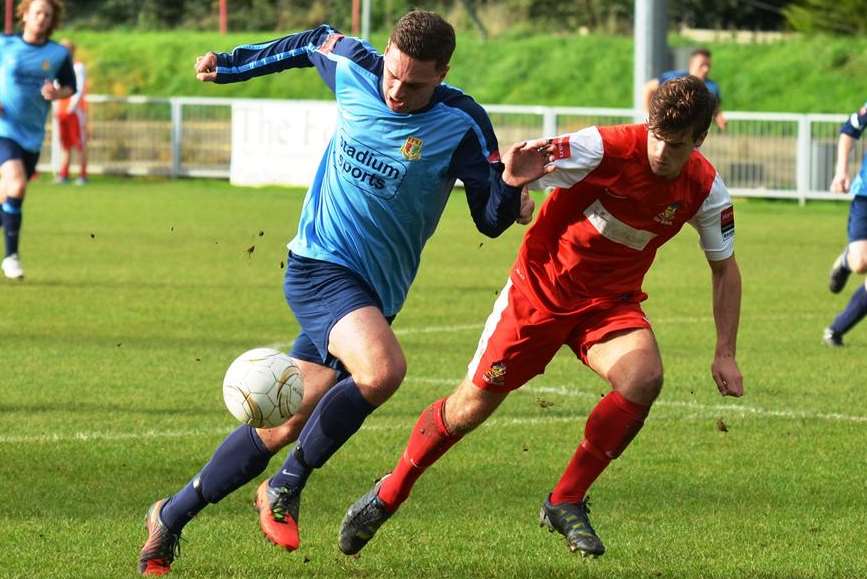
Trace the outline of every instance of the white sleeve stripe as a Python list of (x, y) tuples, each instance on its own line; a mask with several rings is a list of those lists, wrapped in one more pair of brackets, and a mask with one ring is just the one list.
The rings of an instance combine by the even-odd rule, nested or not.
[(850, 124), (856, 129), (861, 129), (860, 123), (859, 120), (858, 113), (853, 113), (850, 118)]

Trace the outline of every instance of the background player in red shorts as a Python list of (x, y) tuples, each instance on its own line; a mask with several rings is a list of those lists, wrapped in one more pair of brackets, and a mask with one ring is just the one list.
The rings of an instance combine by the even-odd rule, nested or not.
[(74, 63), (77, 91), (69, 98), (57, 101), (56, 110), (61, 148), (60, 168), (57, 177), (57, 183), (66, 183), (69, 179), (70, 160), (72, 150), (78, 151), (80, 168), (76, 184), (83, 185), (87, 180), (87, 84), (85, 64), (75, 59), (75, 46), (71, 41), (64, 39), (59, 43), (67, 48)]
[(351, 506), (340, 530), (340, 549), (347, 554), (357, 553), (407, 497), (416, 479), (457, 441), (491, 415), (508, 393), (540, 374), (562, 345), (568, 345), (584, 363), (609, 383), (612, 389), (593, 409), (586, 422), (584, 436), (562, 476), (541, 507), (540, 522), (566, 536), (571, 550), (598, 557), (606, 550), (589, 522), (585, 492), (612, 460), (620, 455), (639, 431), (663, 383), (662, 365), (655, 337), (638, 303), (647, 298), (640, 288), (657, 250), (688, 222), (697, 229), (712, 273), (713, 307), (717, 340), (711, 372), (721, 395), (742, 396), (742, 376), (734, 359), (741, 298), (741, 277), (733, 254), (734, 218), (729, 194), (713, 166), (697, 150), (706, 136), (715, 108), (715, 100), (698, 78), (686, 77), (663, 84), (651, 100), (648, 123), (601, 128), (591, 127), (551, 141), (549, 151), (556, 170), (539, 181), (540, 186), (555, 186), (523, 241), (514, 268), (489, 317), (467, 375), (456, 391), (423, 411), (394, 470)]

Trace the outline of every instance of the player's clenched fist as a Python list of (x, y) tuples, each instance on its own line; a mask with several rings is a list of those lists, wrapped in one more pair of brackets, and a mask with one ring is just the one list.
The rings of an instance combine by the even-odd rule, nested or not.
[(196, 58), (196, 76), (198, 80), (205, 82), (215, 82), (217, 75), (216, 71), (217, 63), (217, 55), (213, 52), (209, 52), (204, 55)]

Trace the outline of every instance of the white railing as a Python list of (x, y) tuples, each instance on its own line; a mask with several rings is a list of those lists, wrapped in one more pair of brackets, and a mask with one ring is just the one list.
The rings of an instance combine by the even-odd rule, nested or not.
[[(162, 98), (91, 95), (89, 99), (89, 160), (92, 173), (229, 178), (231, 157), (231, 108), (240, 99), (182, 97)], [(728, 127), (720, 132), (714, 125), (702, 151), (715, 165), (734, 194), (739, 196), (798, 199), (802, 203), (809, 199), (847, 199), (846, 195), (830, 194), (827, 189), (833, 174), (839, 128), (846, 115), (726, 112)], [(591, 125), (633, 122), (642, 115), (630, 109), (491, 105), (485, 107), (489, 113), (501, 144), (573, 131)], [(50, 169), (58, 147), (48, 136), (43, 153), (42, 170)], [(852, 167), (856, 170), (864, 149), (859, 141)]]

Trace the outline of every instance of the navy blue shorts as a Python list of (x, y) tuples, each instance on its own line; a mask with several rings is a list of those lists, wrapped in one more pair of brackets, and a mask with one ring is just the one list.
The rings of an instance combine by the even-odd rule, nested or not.
[(4, 137), (0, 137), (0, 166), (9, 160), (22, 160), (25, 170), (28, 181), (35, 173), (40, 153), (38, 152), (31, 152), (24, 149), (14, 140)]
[[(340, 361), (328, 352), (329, 335), (335, 324), (346, 315), (363, 307), (372, 306), (382, 310), (381, 303), (373, 290), (359, 275), (344, 266), (295, 255), (289, 252), (284, 279), (284, 296), (301, 327), (301, 332), (294, 342), (290, 356), (329, 367), (343, 373), (345, 369)], [(393, 316), (386, 319), (391, 323)]]
[(856, 241), (867, 240), (867, 196), (863, 195), (857, 195), (853, 197), (850, 207), (848, 226), (848, 235), (850, 243)]

